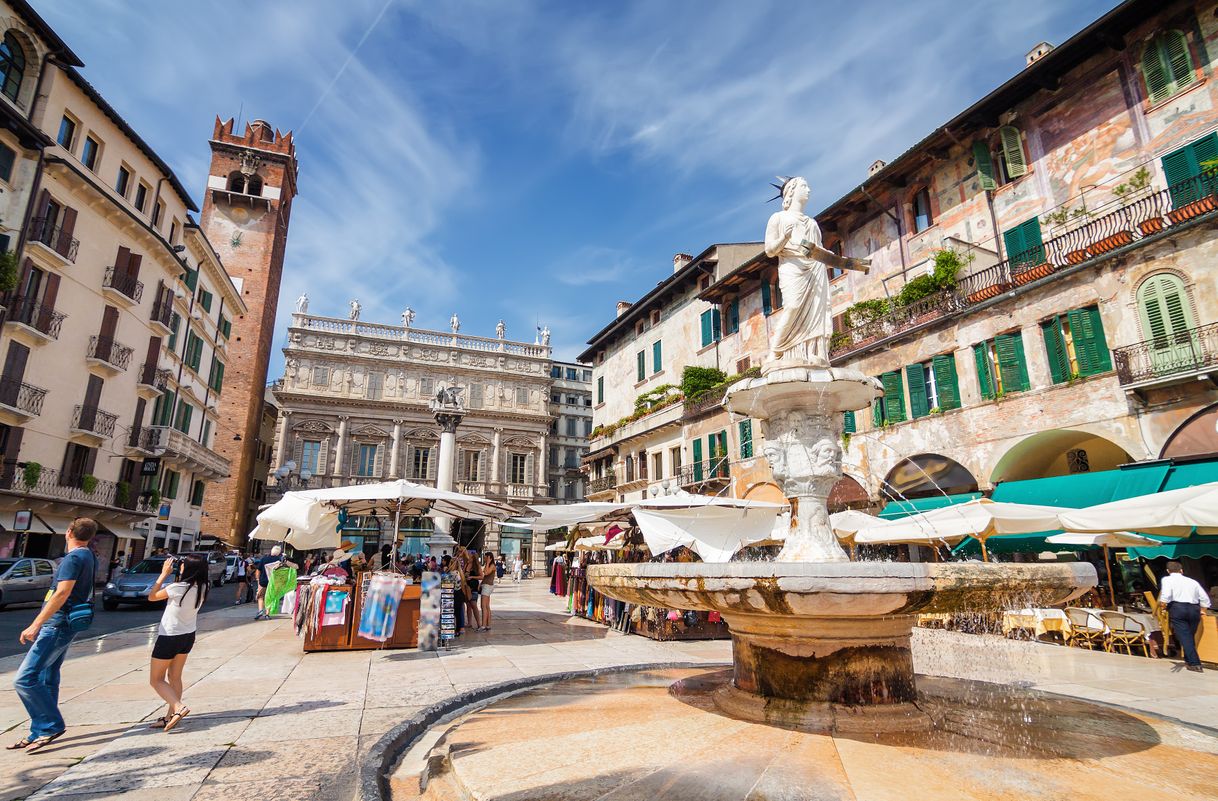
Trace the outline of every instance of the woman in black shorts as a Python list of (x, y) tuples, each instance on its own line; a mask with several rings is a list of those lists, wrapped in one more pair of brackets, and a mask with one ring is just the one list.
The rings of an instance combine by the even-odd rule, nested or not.
[[(184, 666), (195, 641), (197, 626), (197, 614), (206, 597), (209, 584), (207, 561), (201, 554), (189, 554), (179, 560), (172, 558), (166, 559), (159, 577), (150, 590), (148, 597), (149, 601), (167, 601), (151, 656), (150, 684), (168, 706), (166, 714), (152, 724), (152, 728), (162, 728), (167, 731), (175, 727), (190, 711), (182, 704)], [(174, 570), (178, 564), (176, 580), (161, 588)]]

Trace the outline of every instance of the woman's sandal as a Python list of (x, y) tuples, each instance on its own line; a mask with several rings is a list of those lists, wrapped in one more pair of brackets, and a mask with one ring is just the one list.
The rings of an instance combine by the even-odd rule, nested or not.
[(167, 719), (164, 728), (166, 732), (170, 730), (180, 723), (182, 719), (186, 717), (191, 711), (187, 708), (183, 708), (183, 709), (172, 715)]
[(6, 750), (22, 750), (29, 746), (34, 741), (28, 737), (24, 737), (19, 741), (8, 746), (6, 746)]
[(34, 753), (49, 745), (63, 735), (63, 731), (58, 733), (37, 738), (30, 742), (25, 749), (26, 754)]
[(153, 721), (149, 726), (149, 728), (154, 729), (163, 729), (168, 721), (168, 715), (163, 715)]

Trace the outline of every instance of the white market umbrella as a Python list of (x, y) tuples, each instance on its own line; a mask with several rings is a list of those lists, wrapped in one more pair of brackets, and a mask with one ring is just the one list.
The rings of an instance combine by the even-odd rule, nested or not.
[(1063, 533), (1046, 538), (1046, 542), (1059, 545), (1076, 545), (1086, 547), (1102, 547), (1112, 607), (1116, 607), (1115, 594), (1109, 551), (1110, 548), (1142, 547), (1162, 545), (1161, 541), (1125, 531), (1113, 531), (1115, 532), (1083, 533)]
[(994, 536), (1026, 534), (1061, 529), (1059, 514), (1064, 510), (1060, 507), (1000, 502), (982, 498), (955, 505), (946, 506), (861, 529), (855, 535), (855, 544), (922, 544), (955, 543), (971, 536), (980, 542), (984, 561), (988, 561), (988, 552), (985, 545), (986, 539)]
[(547, 531), (558, 528), (570, 528), (577, 525), (595, 522), (615, 517), (623, 519), (631, 504), (622, 503), (587, 502), (586, 503), (551, 505), (534, 505), (527, 507), (536, 513), (531, 522), (520, 524), (535, 531)]
[(326, 549), (336, 549), (341, 541), (338, 532), (338, 513), (313, 500), (296, 493), (289, 492), (278, 502), (264, 509), (257, 517), (257, 526), (249, 536), (253, 539), (283, 542), (301, 550)]
[(569, 547), (566, 542), (557, 542), (547, 546), (543, 549), (548, 552), (551, 551), (562, 551), (569, 550)]
[(1195, 530), (1200, 534), (1218, 534), (1218, 482), (1123, 499), (1076, 510), (1062, 510), (1060, 528), (1073, 532), (1107, 532), (1126, 529), (1153, 534), (1185, 537)]
[(517, 511), (509, 504), (486, 498), (442, 490), (399, 479), (385, 482), (301, 491), (296, 494), (327, 503), (334, 507), (346, 507), (350, 514), (373, 514), (378, 512), (393, 511), (408, 515), (440, 515), (486, 519), (496, 519), (513, 515)]
[(885, 523), (885, 519), (859, 511), (846, 509), (829, 515), (829, 523), (836, 536), (842, 539), (849, 539), (861, 529)]
[(669, 508), (650, 505), (635, 508), (633, 514), (644, 540), (653, 554), (663, 553), (683, 545), (691, 549), (707, 562), (727, 562), (740, 549), (756, 543), (772, 541), (776, 518), (785, 505), (773, 503), (732, 499), (736, 503), (709, 504), (694, 508)]

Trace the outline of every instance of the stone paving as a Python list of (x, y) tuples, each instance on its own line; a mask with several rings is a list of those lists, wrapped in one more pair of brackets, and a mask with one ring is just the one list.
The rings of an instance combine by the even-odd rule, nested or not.
[[(419, 709), (466, 690), (524, 677), (631, 664), (668, 662), (721, 663), (731, 660), (727, 641), (660, 643), (641, 637), (624, 635), (567, 615), (541, 578), (521, 585), (503, 584), (496, 590), (494, 632), (465, 637), (449, 652), (394, 651), (304, 654), (287, 619), (255, 623), (245, 606), (202, 615), (200, 635), (186, 670), (186, 700), (193, 713), (172, 733), (149, 730), (146, 722), (161, 714), (162, 704), (147, 684), (152, 627), (75, 643), (63, 671), (62, 708), (70, 730), (61, 740), (38, 754), (0, 751), (0, 799), (154, 799), (161, 801), (228, 799), (350, 799), (356, 791), (358, 761), (384, 733)], [(1182, 721), (1212, 726), (1218, 721), (1218, 670), (1199, 674), (1182, 671), (1178, 662), (1088, 652), (1056, 646), (934, 631), (918, 631), (914, 655), (920, 672), (1008, 682), (1165, 715)], [(10, 742), (24, 734), (25, 713), (10, 686), (21, 657), (0, 658), (0, 726)]]

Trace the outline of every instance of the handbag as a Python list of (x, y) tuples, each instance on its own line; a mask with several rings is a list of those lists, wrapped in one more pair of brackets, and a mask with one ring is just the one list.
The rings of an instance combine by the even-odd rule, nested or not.
[(67, 611), (66, 619), (69, 629), (75, 633), (83, 632), (90, 627), (94, 619), (93, 589), (96, 575), (96, 561), (89, 582), (90, 592), (88, 600), (70, 605)]

